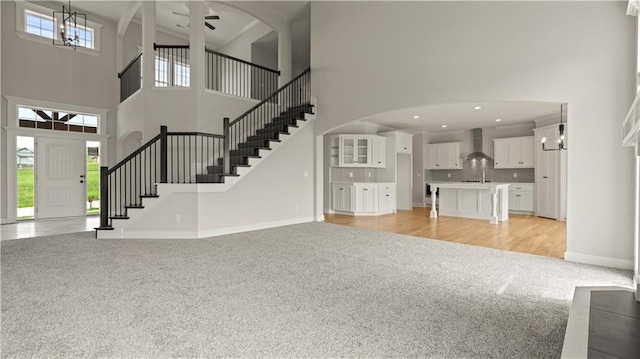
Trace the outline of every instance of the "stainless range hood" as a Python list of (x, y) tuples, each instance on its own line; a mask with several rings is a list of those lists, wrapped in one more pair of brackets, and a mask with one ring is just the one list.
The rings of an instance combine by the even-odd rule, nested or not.
[(473, 152), (466, 156), (464, 160), (488, 160), (486, 161), (492, 160), (491, 157), (482, 152), (482, 144), (483, 140), (482, 135), (482, 128), (476, 128), (472, 129), (473, 141)]

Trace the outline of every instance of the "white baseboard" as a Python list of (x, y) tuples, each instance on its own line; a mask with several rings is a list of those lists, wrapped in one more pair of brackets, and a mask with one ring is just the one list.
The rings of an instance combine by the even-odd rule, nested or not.
[(8, 224), (9, 222), (7, 218), (1, 218), (0, 220), (0, 224)]
[(150, 231), (123, 231), (119, 233), (117, 231), (101, 231), (98, 238), (105, 239), (115, 238), (134, 239), (199, 239), (229, 234), (258, 230), (296, 224), (314, 222), (316, 217), (305, 217), (303, 218), (293, 219), (238, 226), (217, 229), (197, 231), (183, 231), (179, 232), (175, 231), (158, 232)]
[(427, 207), (427, 205), (425, 203), (421, 202), (419, 203), (413, 203), (413, 207)]
[(314, 222), (316, 218), (312, 217), (303, 217), (305, 218), (290, 219), (279, 221), (268, 222), (224, 228), (211, 230), (199, 231), (198, 238), (204, 238), (217, 236), (236, 233), (258, 230), (271, 228), (303, 223)]
[(632, 260), (626, 260), (622, 259), (599, 256), (590, 255), (578, 253), (566, 252), (564, 254), (564, 259), (568, 261), (601, 266), (630, 270), (634, 270), (634, 265)]
[(316, 219), (317, 222), (324, 222), (325, 220), (325, 219), (324, 215), (320, 215), (322, 216), (317, 216)]

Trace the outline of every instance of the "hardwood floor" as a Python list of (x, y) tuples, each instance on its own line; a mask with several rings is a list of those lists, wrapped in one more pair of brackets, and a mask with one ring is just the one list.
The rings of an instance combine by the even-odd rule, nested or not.
[(429, 217), (430, 208), (414, 207), (412, 211), (400, 210), (395, 214), (368, 217), (363, 215), (358, 217), (335, 214), (325, 214), (325, 222), (415, 236), (493, 248), (559, 258), (563, 258), (566, 246), (566, 222), (526, 215), (509, 214), (509, 220), (496, 224), (490, 224), (488, 220), (482, 220), (443, 216), (435, 219)]

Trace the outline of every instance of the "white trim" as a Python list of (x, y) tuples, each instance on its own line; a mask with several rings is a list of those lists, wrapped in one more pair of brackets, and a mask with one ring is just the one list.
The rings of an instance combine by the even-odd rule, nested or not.
[(323, 215), (319, 216), (317, 216), (316, 219), (317, 222), (324, 222), (325, 220), (325, 216)]
[(13, 222), (10, 221), (6, 218), (1, 218), (0, 220), (0, 224), (5, 224), (16, 223), (15, 221)]
[(601, 287), (576, 287), (570, 312), (566, 328), (561, 357), (563, 359), (587, 358), (588, 356), (589, 313), (591, 294), (592, 291), (611, 290), (619, 290), (632, 291), (628, 288), (611, 286), (605, 286)]
[[(54, 9), (42, 6), (29, 2), (21, 0), (16, 0), (16, 26), (15, 31), (20, 38), (59, 48), (73, 51), (73, 48), (66, 46), (54, 46), (51, 39), (44, 37), (31, 34), (25, 31), (25, 11), (28, 10), (44, 16), (52, 16)], [(93, 30), (93, 48), (89, 48), (78, 46), (75, 51), (95, 56), (101, 55), (101, 29), (103, 26), (102, 24), (86, 19), (86, 27)], [(55, 19), (54, 20), (54, 40), (58, 37)]]
[(291, 219), (254, 224), (237, 226), (224, 228), (220, 229), (211, 230), (199, 231), (199, 238), (204, 238), (236, 233), (251, 231), (284, 226), (305, 223), (313, 222), (315, 221), (314, 217), (302, 217), (304, 218)]
[(236, 233), (258, 230), (291, 225), (305, 223), (314, 222), (314, 217), (305, 217), (301, 218), (284, 220), (237, 226), (211, 230), (195, 231), (158, 232), (148, 231), (130, 232), (125, 229), (110, 231), (98, 231), (98, 238), (102, 239), (119, 238), (124, 238), (137, 239), (142, 238), (165, 239), (201, 239)]
[(413, 207), (427, 207), (426, 203), (424, 202), (413, 202)]
[(590, 255), (586, 254), (568, 252), (564, 252), (564, 259), (568, 261), (587, 264), (630, 270), (634, 268), (632, 260), (628, 260), (608, 257)]
[[(37, 137), (50, 137), (76, 139), (88, 141), (99, 141), (101, 154), (100, 157), (100, 165), (105, 166), (108, 162), (108, 139), (106, 122), (108, 110), (90, 107), (72, 105), (53, 102), (8, 96), (4, 95), (7, 100), (7, 119), (8, 126), (4, 127), (7, 133), (6, 149), (8, 155), (16, 152), (16, 136), (32, 136), (37, 141)], [(17, 107), (21, 105), (70, 112), (74, 112), (92, 114), (99, 116), (99, 134), (82, 133), (18, 127)], [(15, 223), (17, 220), (17, 182), (16, 180), (17, 172), (16, 156), (10, 155), (7, 158), (7, 166), (6, 171), (7, 179), (6, 183), (7, 187), (6, 205), (7, 215), (7, 223)]]

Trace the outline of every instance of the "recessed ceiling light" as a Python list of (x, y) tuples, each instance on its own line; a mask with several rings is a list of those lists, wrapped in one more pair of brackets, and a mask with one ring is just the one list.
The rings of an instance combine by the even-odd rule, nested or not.
[(446, 125), (442, 125), (442, 128), (446, 128), (448, 126)]
[(483, 107), (479, 106), (475, 106), (474, 109), (477, 110), (481, 109)]
[(415, 119), (419, 119), (419, 117), (420, 116), (416, 115), (412, 117)]
[(497, 119), (494, 121), (499, 122), (501, 121), (501, 119)]

